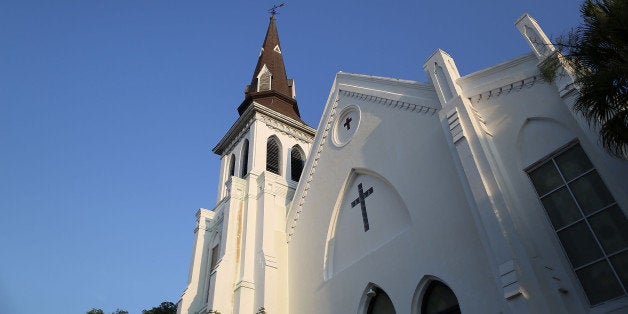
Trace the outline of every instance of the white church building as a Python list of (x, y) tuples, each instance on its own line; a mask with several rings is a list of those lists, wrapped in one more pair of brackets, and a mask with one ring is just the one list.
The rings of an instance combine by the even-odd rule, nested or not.
[(628, 313), (628, 162), (609, 157), (598, 144), (597, 134), (572, 108), (578, 93), (568, 68), (562, 68), (555, 83), (540, 80), (539, 64), (556, 52), (535, 20), (524, 14), (515, 24), (532, 49), (530, 53), (462, 77), (452, 57), (438, 48), (423, 65), (430, 82), (419, 82), (339, 72), (336, 76), (317, 130), (302, 122), (295, 97), (294, 81), (287, 78), (275, 20), (272, 16), (253, 77), (238, 108), (239, 117), (213, 150), (222, 160), (215, 208), (198, 210), (188, 285), (178, 303), (178, 313), (358, 314), (388, 313)]

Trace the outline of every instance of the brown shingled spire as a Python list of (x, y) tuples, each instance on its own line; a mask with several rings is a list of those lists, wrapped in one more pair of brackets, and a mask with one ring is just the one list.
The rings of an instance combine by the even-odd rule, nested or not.
[(293, 89), (293, 80), (287, 78), (280, 46), (275, 17), (273, 14), (270, 20), (263, 46), (254, 71), (251, 83), (245, 90), (245, 99), (237, 109), (241, 116), (253, 101), (294, 119), (301, 121), (296, 99), (294, 98)]

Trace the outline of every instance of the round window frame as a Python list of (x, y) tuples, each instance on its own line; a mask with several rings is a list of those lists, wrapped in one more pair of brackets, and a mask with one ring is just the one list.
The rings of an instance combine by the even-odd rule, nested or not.
[[(359, 107), (354, 105), (349, 105), (343, 109), (337, 117), (335, 122), (333, 126), (332, 142), (335, 146), (339, 148), (343, 147), (349, 143), (352, 139), (357, 131), (361, 123), (361, 111)], [(344, 141), (340, 140), (339, 135), (340, 128), (344, 126), (340, 123), (342, 123), (343, 117), (352, 112), (356, 112), (357, 118), (357, 122), (354, 129), (353, 133)]]

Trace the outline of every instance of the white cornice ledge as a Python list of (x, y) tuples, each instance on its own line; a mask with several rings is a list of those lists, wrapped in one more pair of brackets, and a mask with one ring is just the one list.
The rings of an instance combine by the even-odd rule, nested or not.
[(349, 79), (367, 82), (374, 82), (382, 84), (393, 85), (423, 90), (430, 91), (434, 91), (433, 85), (410, 80), (408, 80), (368, 75), (351, 73), (340, 71), (342, 72), (337, 73), (337, 78), (347, 78)]
[(278, 121), (303, 132), (313, 138), (316, 130), (308, 125), (284, 115), (255, 102), (254, 101), (236, 121), (227, 132), (223, 138), (219, 142), (212, 150), (215, 154), (222, 155), (225, 151), (229, 151), (232, 147), (244, 134), (248, 129), (254, 120), (256, 111), (257, 112), (261, 113), (273, 118)]

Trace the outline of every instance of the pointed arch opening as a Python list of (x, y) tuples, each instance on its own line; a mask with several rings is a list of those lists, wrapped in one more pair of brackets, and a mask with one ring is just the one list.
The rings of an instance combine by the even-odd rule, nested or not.
[(257, 77), (258, 81), (257, 91), (264, 91), (269, 90), (271, 89), (272, 75), (268, 68), (264, 65), (259, 74)]
[(280, 143), (278, 138), (274, 136), (270, 136), (267, 141), (266, 162), (266, 170), (270, 172), (274, 173), (278, 175), (280, 174)]
[(460, 314), (461, 312), (458, 300), (453, 291), (443, 282), (431, 276), (426, 276), (419, 285), (415, 294), (412, 313), (421, 314)]
[(236, 159), (234, 154), (231, 154), (229, 158), (229, 178), (235, 175), (235, 159)]
[(393, 304), (391, 299), (385, 291), (381, 288), (373, 283), (369, 283), (363, 293), (358, 311), (358, 314), (397, 314)]
[(302, 173), (305, 160), (305, 155), (303, 151), (298, 144), (291, 148), (290, 158), (291, 180), (298, 182), (300, 178)]
[(241, 170), (241, 178), (244, 178), (248, 172), (248, 163), (249, 147), (249, 143), (248, 139), (244, 139), (242, 149), (242, 156), (241, 161), (242, 159)]

